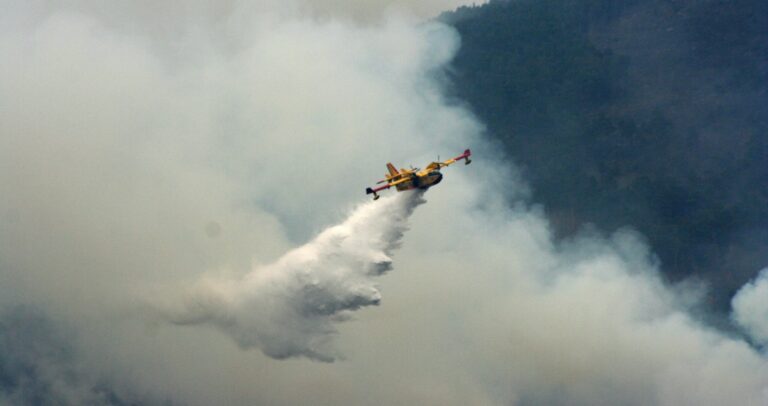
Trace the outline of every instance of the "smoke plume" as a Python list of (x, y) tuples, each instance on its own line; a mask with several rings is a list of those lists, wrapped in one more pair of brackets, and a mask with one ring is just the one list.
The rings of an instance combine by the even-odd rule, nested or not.
[(421, 190), (396, 195), (361, 205), (342, 223), (326, 229), (310, 242), (289, 252), (272, 264), (254, 270), (238, 280), (219, 281), (207, 280), (201, 282), (180, 313), (170, 316), (170, 320), (177, 324), (211, 324), (230, 335), (242, 348), (259, 347), (266, 355), (276, 358), (299, 356), (330, 362), (334, 359), (327, 347), (330, 336), (335, 332), (334, 323), (348, 318), (351, 312), (366, 306), (379, 304), (381, 295), (373, 279), (391, 269), (391, 252), (399, 246), (407, 225), (407, 220), (415, 208), (424, 202)]
[[(518, 197), (526, 194), (511, 168), (482, 137), (482, 125), (465, 109), (444, 98), (444, 73), (461, 40), (450, 27), (393, 15), (368, 25), (335, 17), (335, 6), (319, 17), (246, 10), (251, 2), (178, 1), (164, 7), (73, 0), (66, 3), (0, 1), (9, 12), (0, 14), (0, 225), (0, 304), (9, 309), (0, 336), (0, 399), (13, 401), (51, 383), (61, 385), (50, 396), (75, 405), (101, 399), (108, 404), (210, 404), (327, 405), (353, 404), (486, 405), (765, 405), (768, 397), (768, 362), (759, 347), (706, 325), (696, 317), (695, 291), (667, 284), (642, 236), (629, 231), (610, 236), (586, 233), (564, 243), (553, 238), (550, 223), (538, 206)], [(477, 156), (472, 165), (446, 168), (444, 182), (429, 191), (430, 204), (409, 219), (408, 214), (422, 201), (418, 194), (397, 193), (349, 211), (389, 159), (398, 165), (418, 164), (459, 152), (470, 146)], [(54, 334), (44, 328), (21, 328), (30, 315), (17, 309), (20, 303), (68, 333)], [(149, 301), (171, 323), (148, 323), (143, 304)], [(389, 268), (396, 247), (396, 271), (376, 279)], [(356, 322), (338, 323), (355, 313)], [(407, 223), (410, 231), (397, 248)]]
[(768, 344), (768, 269), (763, 269), (755, 280), (746, 284), (737, 292), (732, 301), (733, 312), (732, 317), (749, 335), (756, 342), (763, 345)]

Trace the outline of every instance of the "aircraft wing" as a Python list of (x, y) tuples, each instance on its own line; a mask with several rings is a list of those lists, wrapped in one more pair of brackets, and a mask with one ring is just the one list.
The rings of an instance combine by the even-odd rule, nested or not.
[(437, 169), (439, 170), (442, 167), (448, 166), (460, 160), (464, 159), (467, 165), (472, 162), (469, 158), (471, 155), (471, 151), (467, 148), (462, 155), (440, 162), (432, 162), (427, 166), (426, 170)]
[[(366, 191), (367, 194), (375, 193), (389, 188), (408, 181), (411, 180), (411, 177), (404, 177), (406, 178), (399, 179), (395, 181), (389, 182), (387, 182), (387, 184), (374, 188), (367, 188)], [(381, 181), (377, 183), (381, 183), (384, 181)]]
[(387, 186), (391, 187), (408, 181), (411, 180), (411, 177), (406, 177), (393, 182), (388, 183), (388, 185)]
[(410, 179), (416, 171), (414, 170), (401, 169), (400, 171), (395, 174), (386, 174), (384, 179), (377, 181), (377, 184), (389, 183), (390, 185), (394, 184), (391, 182), (397, 182)]

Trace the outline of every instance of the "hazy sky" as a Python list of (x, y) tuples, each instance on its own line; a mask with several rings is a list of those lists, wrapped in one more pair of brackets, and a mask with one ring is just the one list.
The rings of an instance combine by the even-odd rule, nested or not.
[[(586, 235), (555, 245), (541, 210), (525, 199), (525, 184), (482, 137), (483, 125), (463, 108), (444, 101), (441, 71), (461, 44), (456, 31), (422, 19), (457, 4), (450, 2), (366, 2), (181, 2), (116, 4), (93, 1), (7, 3), (0, 19), (0, 278), (0, 302), (7, 310), (0, 334), (28, 339), (7, 340), (13, 358), (35, 365), (49, 390), (41, 394), (73, 404), (114, 401), (101, 393), (106, 387), (119, 399), (144, 403), (213, 404), (387, 404), (762, 405), (768, 401), (768, 364), (763, 353), (743, 341), (702, 325), (695, 316), (699, 292), (694, 285), (664, 286), (642, 237), (627, 229), (612, 236)], [(158, 321), (157, 306), (189, 305), (189, 293), (211, 280), (236, 285), (285, 260), (284, 254), (303, 247), (328, 226), (352, 221), (347, 216), (389, 201), (368, 202), (363, 190), (382, 176), (386, 163), (421, 166), (433, 159), (461, 153), (467, 147), (474, 149), (474, 164), (444, 169), (445, 179), (412, 214), (400, 248), (349, 237), (356, 249), (336, 251), (320, 272), (308, 272), (322, 286), (334, 277), (345, 293), (345, 267), (361, 263), (356, 253), (391, 253), (393, 270), (381, 276), (366, 274), (364, 284), (381, 293), (381, 304), (352, 313), (353, 320), (324, 319), (321, 337), (339, 359), (331, 364), (312, 360), (299, 350), (297, 359), (277, 360), (262, 339), (244, 345), (234, 324), (257, 311), (273, 326), (293, 323), (290, 331), (314, 337), (316, 330), (280, 312), (302, 290), (258, 291), (235, 312), (210, 316), (215, 322), (188, 327)], [(757, 341), (765, 340), (765, 307), (753, 292), (765, 290), (764, 279), (743, 290), (735, 317)], [(38, 310), (60, 335), (41, 328), (16, 328), (30, 318), (15, 316), (19, 303)], [(26, 400), (32, 384), (18, 383), (0, 395), (0, 403)], [(366, 231), (395, 220), (386, 213), (365, 218)], [(51, 356), (40, 348), (67, 348), (67, 356)], [(522, 199), (509, 204), (506, 190)], [(0, 368), (21, 374), (11, 363)]]

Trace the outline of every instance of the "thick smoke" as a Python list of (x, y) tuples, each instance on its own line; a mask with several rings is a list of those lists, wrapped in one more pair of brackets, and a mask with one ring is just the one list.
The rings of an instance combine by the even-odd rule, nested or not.
[(361, 205), (343, 223), (327, 228), (310, 242), (289, 252), (272, 264), (257, 268), (238, 280), (202, 281), (179, 314), (169, 316), (175, 324), (212, 324), (233, 337), (242, 348), (259, 347), (268, 356), (276, 358), (303, 356), (322, 361), (332, 361), (334, 358), (326, 347), (332, 334), (336, 333), (334, 323), (346, 319), (350, 312), (366, 306), (379, 304), (381, 295), (373, 279), (391, 269), (391, 252), (399, 246), (410, 215), (417, 206), (424, 202), (421, 191), (413, 191)]
[[(31, 303), (70, 335), (29, 327), (20, 341), (8, 336), (22, 324), (1, 331), (0, 360), (19, 360), (0, 388), (7, 400), (19, 396), (7, 383), (18, 377), (56, 385), (62, 403), (93, 402), (196, 405), (227, 404), (313, 405), (372, 404), (764, 405), (768, 383), (766, 356), (745, 341), (706, 326), (695, 317), (696, 289), (666, 286), (642, 237), (628, 230), (609, 237), (589, 233), (564, 243), (555, 242), (543, 211), (521, 199), (509, 204), (508, 195), (523, 196), (524, 187), (481, 137), (482, 127), (466, 110), (443, 99), (441, 73), (459, 45), (457, 33), (442, 25), (392, 17), (367, 26), (330, 16), (319, 20), (290, 15), (240, 13), (240, 8), (205, 1), (177, 10), (74, 0), (62, 10), (46, 2), (4, 2), (0, 41), (0, 302), (23, 319), (16, 303)], [(365, 204), (344, 220), (389, 159), (399, 165), (418, 164), (468, 148), (478, 156), (472, 165), (446, 168), (444, 182), (428, 191), (430, 203), (409, 219), (409, 231), (396, 255), (396, 271), (380, 279), (410, 210), (420, 201), (417, 195), (402, 194)], [(162, 303), (165, 316), (178, 323), (197, 323), (215, 328), (181, 327), (148, 322), (145, 302)], [(384, 293), (382, 304), (355, 313), (355, 322), (336, 324), (358, 307), (375, 304)], [(310, 362), (301, 356), (327, 360), (337, 357), (334, 347), (346, 357), (343, 363)], [(45, 373), (24, 375), (28, 364)]]
[(745, 330), (754, 341), (763, 345), (768, 344), (768, 269), (763, 269), (755, 280), (743, 286), (734, 297), (732, 303), (734, 320)]

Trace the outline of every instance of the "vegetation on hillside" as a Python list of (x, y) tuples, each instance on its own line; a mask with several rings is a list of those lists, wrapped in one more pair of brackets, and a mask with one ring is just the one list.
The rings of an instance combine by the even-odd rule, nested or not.
[(463, 43), (452, 67), (455, 96), (467, 102), (488, 127), (488, 135), (502, 142), (510, 158), (521, 167), (533, 189), (535, 201), (544, 204), (559, 237), (570, 236), (588, 222), (607, 232), (629, 225), (644, 234), (661, 260), (663, 272), (672, 280), (695, 276), (711, 283), (710, 303), (725, 310), (734, 291), (768, 264), (768, 3), (761, 0), (655, 0), (644, 2), (633, 0), (497, 0), (478, 7), (464, 7), (440, 17), (460, 32)]

